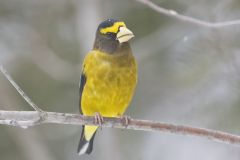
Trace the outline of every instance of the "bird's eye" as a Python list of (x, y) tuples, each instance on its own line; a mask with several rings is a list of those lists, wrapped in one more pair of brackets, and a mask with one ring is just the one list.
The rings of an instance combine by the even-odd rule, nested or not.
[(112, 35), (112, 33), (110, 32), (105, 33), (108, 35)]

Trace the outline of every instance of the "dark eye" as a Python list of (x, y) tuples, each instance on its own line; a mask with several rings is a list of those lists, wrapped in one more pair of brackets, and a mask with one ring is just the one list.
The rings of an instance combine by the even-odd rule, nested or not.
[(105, 33), (110, 36), (114, 34), (110, 32), (109, 32)]

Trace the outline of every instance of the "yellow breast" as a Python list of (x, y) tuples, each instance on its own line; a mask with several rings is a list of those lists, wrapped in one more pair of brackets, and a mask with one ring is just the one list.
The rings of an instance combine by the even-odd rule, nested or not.
[(97, 111), (103, 116), (111, 117), (115, 117), (123, 114), (128, 106), (132, 98), (135, 88), (137, 81), (137, 68), (135, 60), (131, 52), (122, 54), (112, 55), (107, 54), (97, 51), (91, 51), (86, 57), (84, 61), (83, 72), (86, 77), (86, 83), (83, 90), (81, 103), (82, 111), (84, 115), (94, 115)]

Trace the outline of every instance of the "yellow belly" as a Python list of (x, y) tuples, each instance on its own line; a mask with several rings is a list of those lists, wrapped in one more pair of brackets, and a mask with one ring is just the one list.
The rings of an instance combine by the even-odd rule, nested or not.
[(84, 66), (84, 73), (86, 76), (86, 83), (83, 90), (81, 103), (82, 109), (83, 114), (91, 116), (98, 112), (103, 116), (110, 117), (114, 117), (122, 115), (125, 111), (129, 104), (132, 98), (135, 88), (137, 81), (137, 70), (135, 61), (132, 55), (125, 55), (125, 57), (107, 57), (101, 53), (91, 53), (85, 60), (87, 65)]

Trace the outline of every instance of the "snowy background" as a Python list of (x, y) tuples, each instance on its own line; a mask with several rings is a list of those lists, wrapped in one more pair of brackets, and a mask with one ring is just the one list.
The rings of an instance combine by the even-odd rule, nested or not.
[[(92, 47), (97, 26), (102, 21), (108, 18), (114, 18), (123, 20), (136, 36), (131, 42), (133, 51), (139, 66), (139, 80), (137, 90), (133, 100), (126, 114), (134, 118), (154, 120), (214, 129), (236, 134), (240, 134), (240, 26), (236, 25), (215, 30), (174, 19), (158, 13), (140, 3), (133, 0), (87, 0), (83, 1), (73, 0), (0, 0), (0, 61), (19, 85), (40, 108), (48, 111), (78, 113), (78, 86), (83, 58)], [(240, 160), (240, 147), (215, 142), (200, 138), (168, 134), (164, 133), (113, 129), (104, 128), (97, 133), (94, 144), (94, 152), (89, 156), (78, 157), (76, 151), (80, 135), (80, 127), (74, 126), (45, 124), (25, 130), (7, 126), (0, 126), (0, 160), (81, 160), (93, 159), (104, 160), (120, 160), (124, 159), (139, 160), (159, 159), (164, 160)], [(240, 2), (235, 0), (154, 0), (155, 3), (165, 8), (175, 10), (181, 14), (207, 21), (216, 22), (238, 19), (240, 18)], [(0, 110), (32, 110), (30, 106), (23, 100), (5, 78), (0, 73)]]

